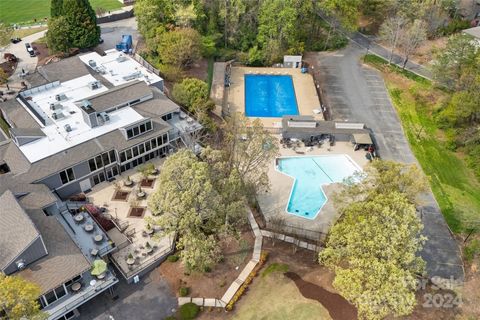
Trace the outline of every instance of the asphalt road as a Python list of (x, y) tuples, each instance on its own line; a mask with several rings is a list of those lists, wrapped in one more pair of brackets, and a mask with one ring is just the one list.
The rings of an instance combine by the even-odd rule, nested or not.
[[(345, 120), (364, 123), (372, 130), (379, 155), (383, 158), (408, 163), (417, 163), (404, 134), (397, 114), (391, 102), (383, 80), (379, 72), (361, 63), (361, 57), (365, 52), (364, 48), (352, 42), (348, 47), (340, 51), (332, 53), (312, 53), (308, 60), (314, 61), (314, 66), (320, 77), (319, 81), (323, 92), (323, 101), (330, 109), (333, 120)], [(423, 234), (429, 238), (421, 254), (427, 262), (427, 272), (430, 277), (437, 276), (447, 278), (464, 279), (464, 273), (460, 250), (452, 236), (431, 191), (423, 196), (422, 219), (425, 226)]]
[(104, 42), (98, 46), (98, 47), (104, 51), (115, 48), (115, 45), (121, 41), (121, 35), (132, 35), (134, 43), (135, 44), (139, 37), (139, 34), (137, 30), (135, 18), (128, 18), (130, 19), (119, 20), (119, 21), (100, 24), (101, 30), (101, 36)]

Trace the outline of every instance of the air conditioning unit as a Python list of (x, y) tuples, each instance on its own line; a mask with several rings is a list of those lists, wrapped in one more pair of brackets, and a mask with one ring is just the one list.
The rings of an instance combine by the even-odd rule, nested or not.
[(69, 125), (71, 124), (66, 124), (65, 123), (64, 128), (66, 132), (71, 132), (72, 130), (71, 126)]
[(63, 105), (59, 103), (50, 103), (50, 110), (54, 111), (57, 110), (62, 109), (63, 107)]
[(109, 115), (105, 112), (102, 112), (97, 115), (104, 121), (102, 122), (106, 122), (110, 121), (110, 119)]
[(59, 94), (55, 95), (56, 102), (57, 101), (62, 101), (67, 100), (67, 99), (66, 95), (62, 93), (63, 94)]
[(52, 117), (54, 120), (58, 120), (64, 118), (64, 116), (62, 112), (56, 111), (58, 112), (54, 112), (52, 113)]
[(90, 109), (92, 106), (91, 102), (88, 100), (83, 100), (82, 103), (82, 107), (86, 109)]
[(26, 263), (25, 260), (22, 259), (15, 262), (15, 263), (17, 267), (18, 270), (22, 270), (26, 267)]
[(93, 60), (89, 60), (88, 63), (90, 67), (95, 68), (97, 65), (95, 61)]
[(93, 90), (97, 89), (101, 87), (101, 85), (99, 81), (93, 81), (95, 82), (91, 82), (89, 83), (89, 87), (92, 91)]

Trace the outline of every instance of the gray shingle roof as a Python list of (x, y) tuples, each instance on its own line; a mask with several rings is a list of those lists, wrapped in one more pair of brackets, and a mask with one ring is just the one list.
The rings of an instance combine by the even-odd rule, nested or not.
[(27, 268), (16, 274), (39, 285), (43, 294), (89, 269), (91, 265), (54, 216), (47, 216), (40, 210), (27, 210), (28, 214), (37, 227), (41, 234), (48, 252), (48, 255), (27, 266)]
[(49, 82), (60, 80), (61, 82), (70, 80), (89, 74), (86, 65), (76, 56), (74, 56), (69, 58), (63, 59), (57, 62), (47, 64), (43, 66), (38, 66), (37, 71)]
[(157, 118), (169, 113), (180, 110), (179, 106), (162, 94), (158, 95), (155, 95), (154, 99), (148, 100), (132, 107), (135, 109), (135, 110), (145, 117)]
[(8, 119), (14, 127), (23, 128), (40, 128), (40, 126), (18, 101), (15, 99), (10, 99), (0, 104), (0, 108), (5, 114)]
[(45, 135), (43, 131), (39, 128), (12, 128), (11, 127), (10, 132), (17, 137), (44, 137)]
[(0, 269), (4, 269), (30, 245), (40, 235), (31, 220), (18, 202), (14, 194), (10, 190), (6, 190), (0, 197)]

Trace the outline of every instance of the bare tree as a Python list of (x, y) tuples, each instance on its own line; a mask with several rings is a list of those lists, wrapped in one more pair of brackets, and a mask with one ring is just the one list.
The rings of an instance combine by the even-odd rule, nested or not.
[(274, 246), (278, 237), (282, 233), (284, 229), (285, 221), (283, 217), (279, 216), (276, 216), (269, 219), (269, 223), (268, 224), (271, 230), (272, 234), (272, 246)]
[(417, 19), (412, 23), (407, 26), (405, 32), (400, 33), (400, 37), (398, 40), (400, 49), (404, 57), (402, 68), (404, 69), (409, 59), (410, 55), (414, 53), (421, 45), (427, 38), (427, 31), (425, 22)]
[(394, 16), (389, 18), (382, 24), (380, 28), (379, 35), (381, 40), (387, 43), (387, 44), (391, 49), (389, 61), (390, 64), (393, 58), (394, 52), (397, 46), (405, 25), (407, 21), (403, 16), (399, 15)]

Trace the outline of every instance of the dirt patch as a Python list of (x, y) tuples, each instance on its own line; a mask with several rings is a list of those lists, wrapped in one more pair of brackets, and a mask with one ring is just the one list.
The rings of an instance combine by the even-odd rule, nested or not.
[(143, 217), (146, 211), (146, 208), (144, 207), (131, 207), (128, 214), (128, 217), (132, 217), (141, 218)]
[(155, 179), (142, 179), (140, 183), (141, 187), (149, 188), (153, 188), (153, 187), (155, 183)]
[(113, 201), (127, 201), (128, 197), (130, 193), (129, 191), (117, 190), (114, 194), (112, 198)]
[(285, 275), (289, 278), (294, 281), (303, 296), (309, 299), (313, 299), (319, 301), (328, 311), (333, 320), (348, 320), (357, 319), (357, 313), (356, 308), (341, 296), (338, 294), (329, 292), (322, 287), (310, 282), (305, 281), (297, 274), (293, 272), (287, 272)]
[(46, 62), (52, 59), (56, 55), (51, 55), (47, 46), (46, 43), (43, 43), (36, 42), (32, 43), (32, 46), (36, 52), (38, 60), (37, 65), (41, 66), (45, 64), (46, 64)]
[(208, 75), (208, 59), (205, 58), (201, 58), (203, 59), (197, 61), (187, 70), (185, 72), (186, 77), (191, 77), (200, 79), (204, 81), (207, 81)]
[(10, 61), (6, 61), (2, 63), (0, 63), (0, 67), (7, 75), (9, 77), (14, 73), (17, 65), (17, 62)]
[(166, 261), (160, 267), (152, 272), (159, 273), (164, 276), (174, 292), (178, 295), (178, 291), (181, 286), (190, 288), (189, 296), (194, 297), (216, 298), (220, 299), (230, 285), (238, 276), (248, 262), (252, 257), (254, 238), (250, 230), (243, 231), (239, 240), (229, 237), (221, 241), (220, 244), (224, 258), (211, 272), (203, 273), (193, 273), (189, 275), (185, 275), (185, 270), (180, 260), (174, 263)]

